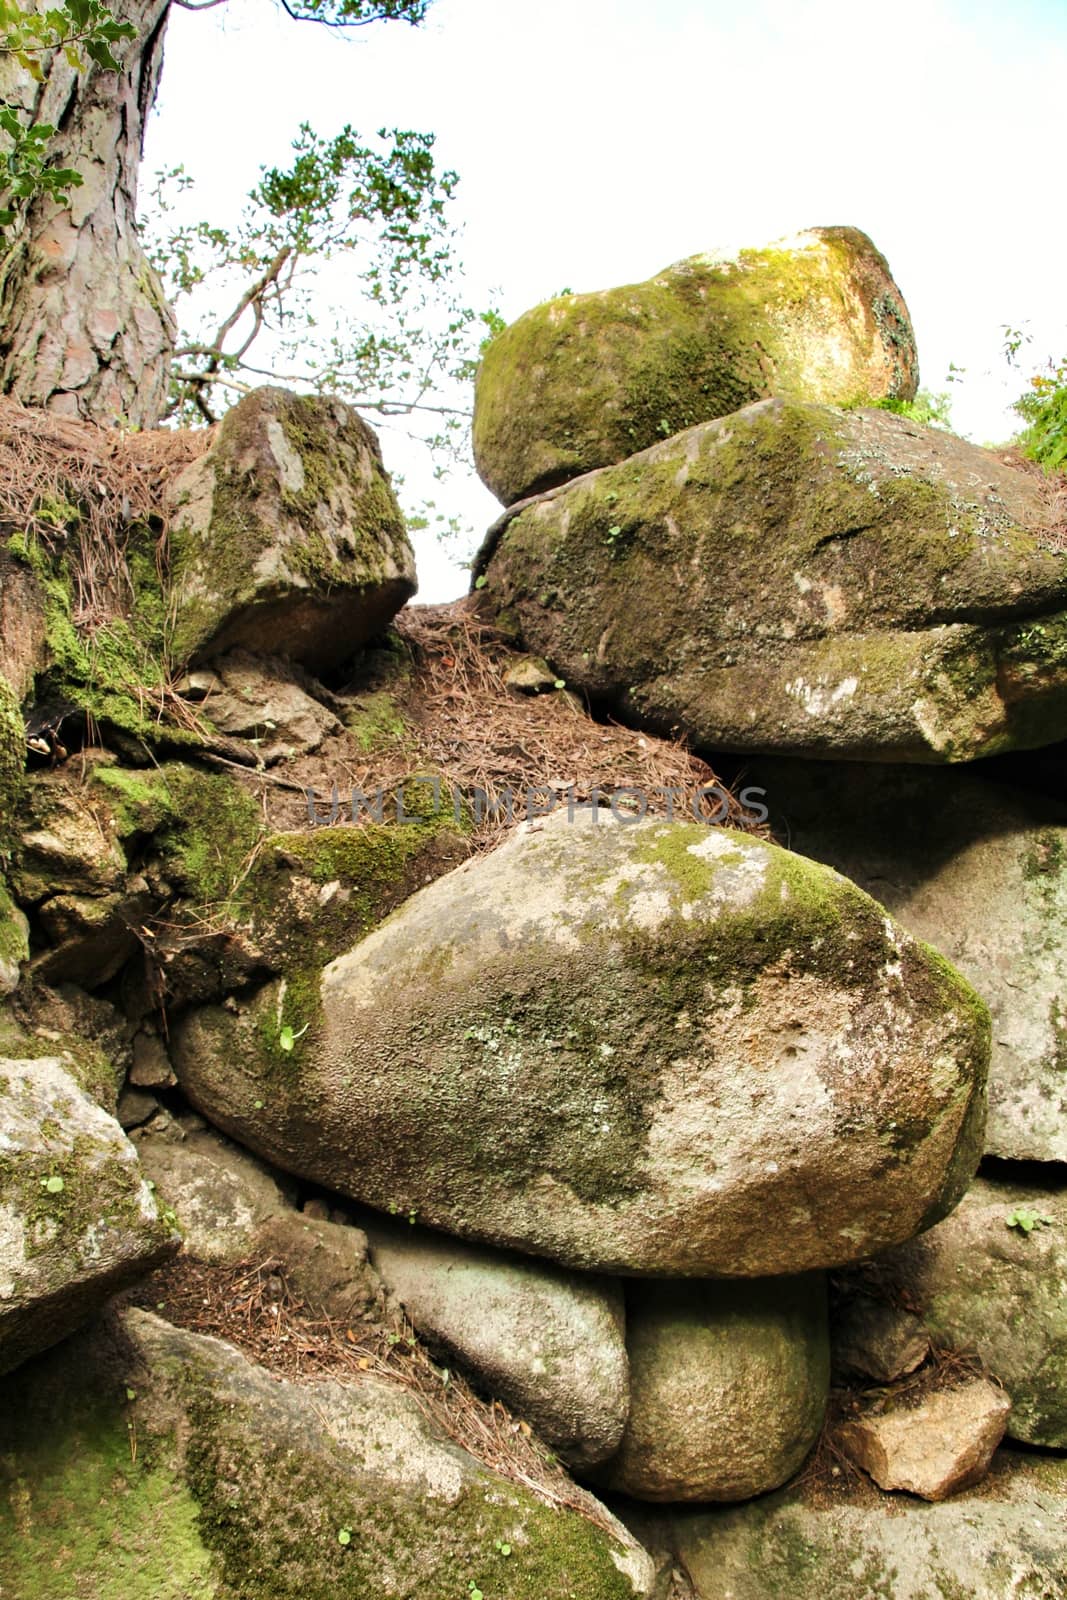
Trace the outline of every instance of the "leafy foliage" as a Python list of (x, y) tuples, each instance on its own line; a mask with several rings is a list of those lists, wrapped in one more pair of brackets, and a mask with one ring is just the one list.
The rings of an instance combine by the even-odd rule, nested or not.
[[(27, 9), (17, 0), (0, 0), (0, 60), (6, 58), (28, 73), (36, 83), (44, 80), (42, 58), (61, 51), (72, 70), (83, 71), (90, 63), (109, 71), (121, 70), (112, 48), (119, 41), (136, 37), (135, 26), (117, 21), (101, 0), (70, 0), (42, 12)], [(62, 204), (68, 203), (70, 190), (84, 181), (76, 170), (49, 166), (49, 147), (57, 131), (52, 124), (27, 122), (16, 107), (6, 100), (0, 104), (0, 129), (8, 145), (0, 158), (0, 232), (12, 226), (20, 206), (39, 195), (49, 195)]]
[[(143, 225), (150, 254), (183, 321), (171, 394), (171, 413), (185, 422), (214, 420), (228, 392), (243, 393), (267, 376), (297, 387), (335, 393), (384, 417), (430, 412), (439, 431), (432, 443), (457, 442), (466, 429), (467, 411), (441, 392), (472, 377), (479, 336), (495, 319), (462, 304), (456, 291), (458, 272), (447, 209), (457, 182), (456, 174), (435, 165), (432, 134), (384, 128), (366, 142), (349, 126), (326, 138), (304, 122), (292, 144), (291, 163), (263, 170), (236, 225), (178, 222), (179, 198), (192, 184), (182, 167), (158, 177), (153, 210)], [(347, 307), (323, 314), (319, 305), (325, 268), (335, 261), (344, 263)], [(269, 368), (255, 348), (262, 337), (269, 349)]]
[(1030, 389), (1015, 402), (1014, 409), (1027, 425), (1018, 441), (1024, 453), (1048, 469), (1067, 471), (1067, 355), (1057, 363), (1049, 362), (1047, 371), (1033, 376), (1030, 381)]
[(1005, 1219), (1007, 1227), (1017, 1230), (1028, 1236), (1036, 1228), (1051, 1225), (1052, 1219), (1040, 1213), (1029, 1207), (1022, 1206), (1013, 1210)]
[(923, 425), (951, 429), (951, 397), (947, 392), (935, 393), (925, 389), (920, 389), (913, 400), (904, 400), (894, 397), (887, 397), (878, 402), (878, 408), (903, 416)]

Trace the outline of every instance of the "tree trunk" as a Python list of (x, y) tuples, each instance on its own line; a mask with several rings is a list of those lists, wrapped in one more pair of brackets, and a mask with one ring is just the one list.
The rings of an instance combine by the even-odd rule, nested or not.
[(43, 59), (44, 82), (36, 85), (25, 75), (3, 84), (4, 98), (32, 113), (33, 120), (55, 125), (54, 164), (81, 172), (84, 186), (70, 190), (70, 209), (45, 196), (34, 201), (12, 231), (0, 263), (0, 389), (27, 403), (110, 426), (152, 427), (159, 421), (166, 398), (175, 323), (159, 280), (143, 253), (136, 229), (137, 182), (144, 126), (157, 86), (169, 0), (111, 0), (115, 16), (138, 26), (138, 37), (113, 47), (124, 69), (121, 75), (94, 67), (75, 74), (61, 53)]

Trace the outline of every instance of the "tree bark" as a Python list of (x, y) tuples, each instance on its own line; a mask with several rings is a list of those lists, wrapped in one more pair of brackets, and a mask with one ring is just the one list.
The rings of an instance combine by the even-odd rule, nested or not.
[(113, 14), (138, 26), (138, 37), (113, 47), (124, 71), (106, 72), (95, 66), (75, 74), (61, 53), (43, 59), (44, 81), (38, 85), (22, 74), (1, 85), (5, 98), (58, 129), (53, 148), (54, 164), (81, 172), (84, 185), (70, 190), (70, 209), (45, 196), (34, 201), (11, 232), (0, 262), (0, 389), (27, 403), (110, 426), (152, 427), (159, 422), (166, 398), (176, 324), (158, 277), (144, 255), (136, 229), (137, 182), (145, 121), (153, 101), (162, 60), (163, 37), (170, 0), (111, 0)]

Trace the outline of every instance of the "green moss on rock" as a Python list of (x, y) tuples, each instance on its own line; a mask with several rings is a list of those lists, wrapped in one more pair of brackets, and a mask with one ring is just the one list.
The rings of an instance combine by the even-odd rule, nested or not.
[(743, 250), (735, 258), (693, 256), (643, 284), (598, 293), (560, 297), (528, 312), (490, 343), (478, 374), (473, 441), (479, 472), (492, 490), (507, 504), (602, 465), (621, 460), (699, 422), (729, 414), (758, 399), (776, 395), (834, 405), (865, 404), (886, 396), (911, 399), (917, 385), (917, 358), (907, 310), (882, 257), (858, 229), (817, 229), (763, 250)]

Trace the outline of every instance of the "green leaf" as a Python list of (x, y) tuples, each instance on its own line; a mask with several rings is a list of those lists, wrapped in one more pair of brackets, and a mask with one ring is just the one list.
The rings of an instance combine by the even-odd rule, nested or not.
[(488, 583), (487, 575), (483, 574), (476, 579), (474, 587), (477, 590), (483, 589)]
[(52, 1175), (42, 1181), (43, 1186), (48, 1194), (58, 1194), (64, 1191), (65, 1187), (64, 1179), (60, 1176), (56, 1175)]
[(127, 1401), (131, 1402), (137, 1399), (137, 1394), (135, 1390), (129, 1387), (127, 1387), (125, 1392)]
[(1028, 1235), (1033, 1232), (1036, 1227), (1052, 1226), (1052, 1219), (1028, 1207), (1023, 1206), (1015, 1209), (1006, 1217), (1006, 1226)]
[(279, 1032), (278, 1042), (281, 1049), (286, 1052), (291, 1052), (294, 1048), (296, 1036), (292, 1027), (288, 1025), (283, 1025)]
[(352, 1535), (351, 1530), (343, 1527), (338, 1532), (337, 1537), (338, 1543), (342, 1546), (347, 1546), (351, 1543)]

